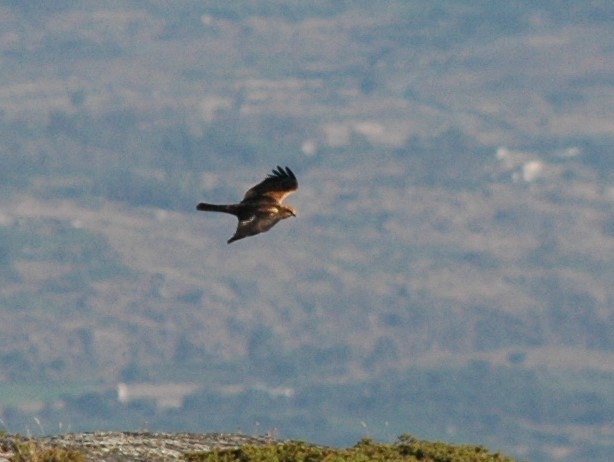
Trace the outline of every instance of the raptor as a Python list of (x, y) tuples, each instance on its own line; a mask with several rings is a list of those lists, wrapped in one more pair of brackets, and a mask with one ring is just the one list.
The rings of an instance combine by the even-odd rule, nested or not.
[(202, 202), (197, 205), (197, 210), (228, 213), (236, 216), (239, 222), (235, 234), (228, 240), (228, 244), (240, 239), (267, 231), (280, 221), (296, 215), (295, 209), (282, 203), (285, 197), (298, 189), (298, 183), (295, 175), (289, 167), (278, 166), (264, 180), (247, 191), (240, 203), (224, 205), (211, 204)]

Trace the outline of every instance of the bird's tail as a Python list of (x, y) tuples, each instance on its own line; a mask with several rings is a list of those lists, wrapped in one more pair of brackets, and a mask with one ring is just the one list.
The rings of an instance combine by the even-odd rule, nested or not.
[(207, 211), (220, 212), (232, 214), (236, 214), (234, 205), (220, 205), (205, 203), (199, 203), (197, 206), (197, 210), (202, 211)]

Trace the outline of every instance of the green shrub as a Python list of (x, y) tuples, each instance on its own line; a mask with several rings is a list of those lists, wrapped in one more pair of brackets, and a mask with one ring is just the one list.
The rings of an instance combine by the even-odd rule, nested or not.
[(55, 447), (42, 448), (31, 442), (25, 442), (21, 443), (16, 443), (14, 455), (9, 460), (12, 462), (85, 462), (85, 455), (79, 452)]
[(277, 443), (262, 446), (250, 445), (239, 448), (225, 449), (217, 449), (211, 452), (203, 453), (190, 453), (185, 455), (185, 459), (189, 462), (366, 462), (488, 462), (513, 462), (513, 459), (503, 456), (498, 453), (491, 453), (486, 449), (480, 446), (466, 446), (420, 441), (408, 435), (402, 435), (395, 444), (380, 444), (368, 439), (363, 439), (352, 448), (342, 449), (329, 448), (311, 445), (300, 441), (293, 441), (281, 444)]

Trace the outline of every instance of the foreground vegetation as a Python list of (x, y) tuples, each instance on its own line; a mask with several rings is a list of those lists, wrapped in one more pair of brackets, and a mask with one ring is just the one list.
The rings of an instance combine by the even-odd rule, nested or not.
[[(419, 461), (434, 462), (512, 462), (514, 460), (499, 453), (492, 453), (482, 446), (453, 445), (439, 442), (422, 441), (403, 433), (394, 444), (382, 444), (367, 438), (361, 440), (355, 446), (345, 449), (338, 449), (313, 445), (302, 441), (272, 442), (268, 444), (252, 444), (234, 448), (216, 449), (209, 452), (187, 452), (182, 457), (188, 462), (293, 462), (297, 461), (312, 462), (365, 462), (369, 461), (394, 462), (415, 462)], [(9, 448), (1, 448), (12, 452), (8, 459), (12, 462), (83, 462), (88, 459), (87, 448), (75, 448), (67, 449), (54, 446), (40, 446), (34, 438), (16, 442)], [(121, 461), (131, 456), (116, 455), (114, 460)], [(163, 457), (162, 450), (159, 457)]]
[(85, 455), (79, 451), (69, 450), (54, 447), (48, 448), (41, 448), (30, 442), (16, 444), (14, 455), (10, 458), (10, 462), (85, 462)]
[(403, 462), (425, 461), (432, 462), (465, 462), (512, 461), (512, 459), (497, 453), (491, 453), (486, 449), (480, 446), (458, 446), (439, 443), (420, 441), (408, 435), (402, 435), (396, 444), (380, 444), (368, 439), (363, 439), (352, 448), (340, 449), (317, 447), (298, 441), (289, 442), (281, 445), (273, 444), (266, 446), (247, 446), (235, 449), (222, 449), (207, 453), (198, 453), (186, 454), (186, 461), (193, 462), (287, 462), (294, 461), (317, 462), (323, 461), (332, 462), (362, 462), (370, 461)]

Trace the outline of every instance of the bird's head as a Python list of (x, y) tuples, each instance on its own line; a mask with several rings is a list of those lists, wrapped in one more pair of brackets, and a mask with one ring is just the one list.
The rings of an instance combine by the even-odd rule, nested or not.
[(288, 218), (291, 216), (297, 217), (296, 216), (296, 210), (291, 207), (287, 206), (283, 206), (282, 210), (281, 211), (283, 215), (284, 218)]

